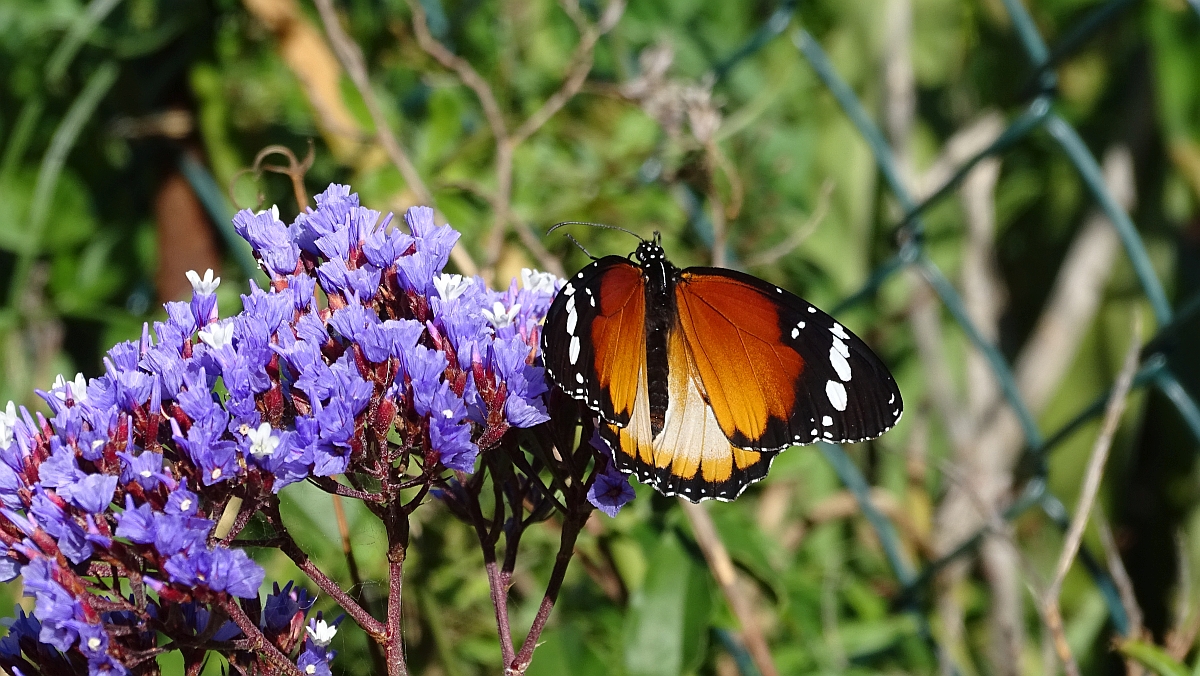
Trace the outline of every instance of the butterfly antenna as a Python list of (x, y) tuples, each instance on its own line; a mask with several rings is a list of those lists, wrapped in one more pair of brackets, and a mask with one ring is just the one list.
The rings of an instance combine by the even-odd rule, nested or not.
[(581, 225), (616, 230), (624, 232), (633, 236), (641, 241), (646, 241), (639, 235), (627, 229), (617, 226), (599, 223), (578, 221), (564, 221), (556, 224), (547, 231), (547, 236), (557, 229), (567, 225)]
[(568, 233), (565, 236), (578, 248), (587, 256), (593, 261), (598, 260), (597, 257), (591, 254), (575, 237)]

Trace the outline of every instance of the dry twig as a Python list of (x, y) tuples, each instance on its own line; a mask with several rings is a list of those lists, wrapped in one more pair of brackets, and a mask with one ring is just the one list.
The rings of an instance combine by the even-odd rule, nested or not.
[[(1072, 243), (1058, 273), (1049, 299), (1030, 338), (1018, 357), (1014, 371), (1019, 390), (1030, 411), (1036, 416), (1048, 403), (1051, 395), (1070, 367), (1077, 349), (1098, 310), (1102, 291), (1112, 271), (1112, 262), (1119, 249), (1119, 243), (1110, 223), (1098, 212), (1090, 217)], [(982, 427), (969, 432), (969, 437), (977, 447), (972, 456), (1008, 470), (1002, 474), (988, 473), (996, 481), (976, 488), (985, 499), (995, 503), (1002, 499), (1009, 489), (1012, 467), (1021, 448), (1022, 432), (1016, 415), (999, 400), (981, 420)], [(953, 485), (939, 508), (939, 551), (952, 550), (982, 524), (966, 505), (970, 498)], [(1106, 185), (1127, 209), (1133, 200), (1133, 180), (1131, 162), (1127, 151), (1116, 149), (1105, 155)]]
[(775, 666), (765, 639), (755, 617), (750, 601), (737, 586), (737, 575), (732, 561), (716, 529), (714, 522), (703, 505), (679, 499), (691, 523), (693, 532), (713, 575), (742, 628), (742, 635), (752, 659), (763, 676), (779, 676)]
[(1110, 575), (1117, 589), (1124, 609), (1129, 619), (1131, 637), (1141, 636), (1143, 629), (1143, 615), (1135, 593), (1131, 579), (1125, 567), (1110, 526), (1102, 510), (1095, 510), (1092, 516), (1093, 523), (1095, 524)]
[(1043, 597), (1043, 611), (1050, 629), (1054, 635), (1056, 651), (1069, 676), (1077, 676), (1079, 672), (1062, 627), (1059, 599), (1063, 582), (1078, 552), (1098, 492), (1111, 445), (1120, 421), (1138, 364), (1138, 358), (1141, 346), (1141, 324), (1140, 315), (1134, 316), (1130, 345), (1108, 402), (1103, 423), (1088, 461), (1078, 502), (1056, 565), (1054, 576)]
[[(371, 86), (362, 51), (341, 25), (332, 0), (314, 0), (326, 31), (341, 63), (346, 70), (364, 102), (375, 126), (376, 137), (410, 189), (421, 203), (431, 206), (436, 206), (433, 197), (414, 165), (392, 131), (381, 106)], [(464, 247), (458, 246), (451, 249), (451, 258), (460, 271), (468, 275), (476, 275), (477, 267)]]
[(768, 249), (745, 259), (743, 264), (748, 267), (771, 266), (803, 244), (819, 227), (828, 213), (830, 205), (834, 184), (832, 180), (827, 179), (822, 185), (818, 194), (816, 205), (806, 221), (799, 227), (794, 229), (783, 241)]
[[(407, 0), (413, 16), (414, 33), (420, 48), (457, 76), (459, 80), (476, 94), (496, 143), (495, 169), (497, 178), (496, 191), (490, 200), (493, 208), (493, 225), (485, 244), (486, 253), (485, 276), (492, 277), (503, 248), (504, 238), (509, 225), (516, 223), (519, 237), (529, 247), (533, 233), (526, 232), (510, 213), (513, 184), (513, 159), (516, 148), (539, 129), (572, 98), (578, 94), (594, 63), (594, 49), (599, 38), (613, 28), (619, 20), (625, 8), (624, 0), (612, 0), (595, 26), (589, 23), (574, 0), (563, 0), (564, 10), (580, 28), (581, 36), (571, 60), (572, 65), (559, 88), (536, 111), (510, 132), (492, 88), (467, 60), (452, 53), (430, 33), (424, 9), (418, 0)], [(550, 268), (549, 257), (539, 243), (531, 248), (544, 267)]]

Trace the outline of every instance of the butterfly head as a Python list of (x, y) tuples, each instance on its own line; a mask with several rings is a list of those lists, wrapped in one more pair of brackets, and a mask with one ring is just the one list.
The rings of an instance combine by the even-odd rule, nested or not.
[(640, 264), (644, 266), (653, 262), (666, 260), (665, 252), (661, 245), (661, 236), (659, 232), (655, 231), (651, 240), (643, 240), (638, 246), (634, 253)]

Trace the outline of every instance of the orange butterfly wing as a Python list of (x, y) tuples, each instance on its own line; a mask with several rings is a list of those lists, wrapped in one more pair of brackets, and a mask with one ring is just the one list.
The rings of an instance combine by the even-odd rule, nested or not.
[(719, 424), (701, 389), (701, 377), (686, 341), (684, 328), (677, 322), (670, 334), (667, 349), (669, 403), (664, 426), (658, 435), (652, 436), (651, 431), (648, 396), (638, 396), (630, 423), (622, 428), (608, 423), (602, 426), (601, 434), (614, 447), (617, 466), (624, 471), (635, 473), (643, 483), (649, 483), (666, 495), (679, 495), (693, 501), (708, 498), (731, 500), (741, 493), (747, 485), (765, 476), (776, 451), (745, 450), (732, 445)]
[(903, 409), (899, 391), (887, 368), (862, 341), (807, 301), (752, 276), (719, 268), (688, 268), (676, 276), (666, 354), (668, 403), (662, 429), (655, 434), (651, 425), (647, 354), (646, 282), (641, 268), (620, 257), (610, 256), (592, 263), (569, 281), (548, 311), (543, 343), (549, 374), (567, 394), (584, 402), (602, 418), (600, 433), (613, 446), (616, 465), (668, 495), (679, 495), (694, 501), (706, 498), (733, 499), (751, 483), (765, 476), (774, 457), (788, 445), (865, 440), (882, 434), (897, 422)]
[(894, 426), (903, 412), (900, 391), (888, 370), (866, 344), (825, 313), (800, 298), (759, 279), (734, 271), (711, 268), (690, 268), (681, 272), (676, 288), (679, 321), (708, 402), (722, 430), (734, 446), (750, 449), (777, 449), (819, 441), (856, 442), (876, 437)]
[(543, 334), (543, 350), (549, 375), (570, 396), (581, 401), (608, 421), (623, 426), (629, 423), (641, 383), (645, 381), (645, 286), (641, 270), (622, 257), (608, 256), (590, 264), (569, 280), (557, 296), (548, 311)]

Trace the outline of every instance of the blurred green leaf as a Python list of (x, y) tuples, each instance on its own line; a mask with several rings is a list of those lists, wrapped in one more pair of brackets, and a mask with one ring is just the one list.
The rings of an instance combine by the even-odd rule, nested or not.
[(650, 558), (650, 565), (642, 588), (631, 596), (630, 609), (625, 621), (625, 666), (629, 676), (675, 676), (694, 668), (703, 655), (707, 639), (707, 625), (711, 602), (707, 570), (698, 565), (686, 551), (671, 530), (663, 534)]
[(28, 251), (34, 244), (28, 236), (28, 220), (34, 187), (37, 181), (37, 171), (30, 167), (15, 172), (9, 182), (0, 182), (0, 248), (14, 253), (35, 254), (43, 251), (58, 252), (75, 248), (92, 236), (96, 230), (95, 208), (85, 183), (68, 167), (59, 176), (47, 217), (47, 229), (42, 251)]
[(1148, 669), (1162, 676), (1189, 676), (1189, 672), (1183, 664), (1168, 655), (1164, 649), (1152, 643), (1139, 640), (1128, 640), (1117, 643), (1117, 650), (1122, 654)]
[(555, 676), (566, 674), (585, 676), (602, 676), (613, 673), (610, 666), (592, 647), (578, 626), (567, 626), (549, 630), (544, 633), (535, 652), (535, 659), (526, 673), (530, 676)]

